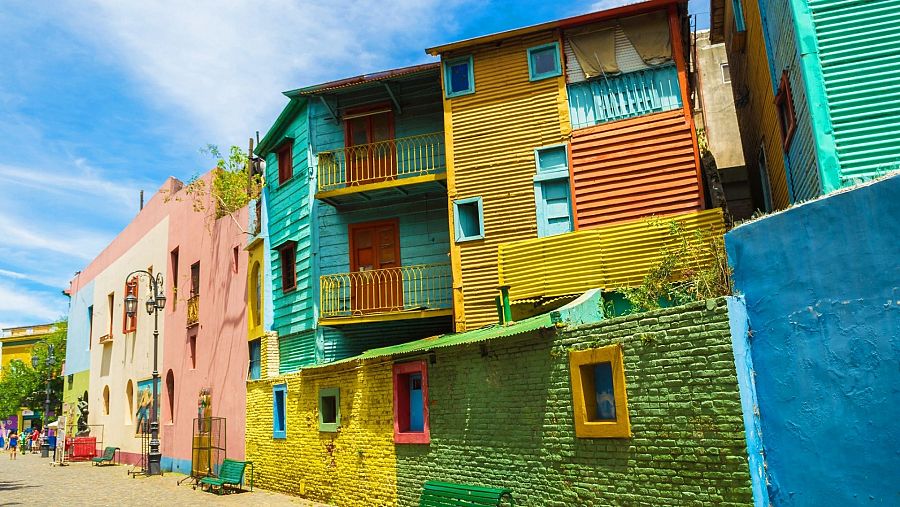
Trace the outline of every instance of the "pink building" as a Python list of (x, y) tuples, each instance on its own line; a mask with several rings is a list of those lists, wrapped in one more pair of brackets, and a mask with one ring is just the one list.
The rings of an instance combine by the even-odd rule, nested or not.
[(209, 213), (194, 212), (189, 197), (170, 210), (168, 242), (168, 304), (166, 310), (164, 352), (160, 369), (162, 397), (161, 419), (162, 469), (190, 474), (191, 470), (192, 446), (206, 440), (194, 438), (195, 417), (224, 418), (220, 441), (212, 445), (224, 447), (228, 458), (244, 459), (244, 423), (246, 415), (246, 399), (243, 395), (249, 362), (247, 341), (246, 286), (247, 274), (246, 235), (237, 224), (247, 224), (247, 210), (217, 219)]

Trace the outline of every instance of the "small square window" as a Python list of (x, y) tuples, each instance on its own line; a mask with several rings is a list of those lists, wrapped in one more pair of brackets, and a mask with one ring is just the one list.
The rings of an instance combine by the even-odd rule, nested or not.
[(569, 355), (575, 422), (576, 436), (582, 438), (630, 438), (631, 434), (625, 386), (624, 368), (621, 345), (614, 345), (600, 348), (580, 351), (570, 351)]
[(778, 117), (781, 128), (783, 144), (783, 151), (788, 152), (796, 127), (795, 114), (788, 71), (784, 69), (779, 88), (775, 100), (778, 111)]
[(555, 42), (553, 43), (527, 49), (529, 70), (529, 80), (535, 81), (557, 76), (561, 75), (561, 70), (559, 44)]
[(296, 242), (292, 241), (288, 241), (277, 248), (280, 260), (281, 276), (281, 285), (283, 292), (289, 292), (296, 289)]
[(456, 241), (459, 242), (482, 239), (484, 238), (483, 209), (481, 197), (454, 200), (454, 216)]
[(430, 430), (429, 421), (427, 367), (425, 361), (415, 361), (393, 365), (394, 407), (394, 443), (426, 444), (430, 442)]
[(567, 148), (565, 144), (553, 146), (543, 147), (535, 150), (537, 162), (537, 169), (538, 173), (542, 173), (563, 172), (566, 177), (568, 174), (568, 157)]
[(286, 438), (286, 398), (287, 384), (273, 385), (273, 438), (282, 439)]
[(339, 388), (322, 388), (319, 392), (319, 431), (324, 432), (337, 432), (340, 426), (340, 395)]
[(256, 380), (261, 378), (261, 339), (257, 339), (249, 342), (249, 367), (248, 378), (251, 380)]
[(293, 140), (288, 140), (283, 146), (279, 148), (277, 152), (278, 168), (279, 184), (283, 184), (292, 178), (293, 174), (293, 160), (292, 156), (293, 148)]
[(473, 69), (473, 60), (471, 56), (464, 57), (447, 60), (444, 64), (444, 84), (447, 98), (474, 93), (475, 89)]
[(722, 78), (724, 83), (730, 83), (731, 81), (730, 71), (730, 67), (728, 63), (722, 63), (721, 66), (722, 74)]

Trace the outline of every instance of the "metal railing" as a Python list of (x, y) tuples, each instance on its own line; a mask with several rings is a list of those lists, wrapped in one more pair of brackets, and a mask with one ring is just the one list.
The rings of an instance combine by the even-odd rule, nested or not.
[(318, 153), (318, 191), (324, 191), (376, 182), (393, 180), (442, 172), (446, 170), (444, 136), (442, 132), (437, 132), (342, 148), (337, 150), (323, 151)]
[(452, 307), (452, 278), (450, 264), (426, 264), (328, 275), (320, 276), (321, 314), (323, 318), (358, 316), (367, 314), (400, 312), (414, 310), (448, 309)]
[(199, 295), (195, 295), (190, 297), (187, 301), (187, 314), (186, 325), (191, 326), (197, 324), (199, 321)]

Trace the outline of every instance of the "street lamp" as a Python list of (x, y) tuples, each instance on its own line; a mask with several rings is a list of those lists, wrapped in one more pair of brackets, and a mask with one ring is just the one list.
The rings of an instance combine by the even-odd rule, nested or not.
[(126, 276), (126, 283), (133, 283), (136, 289), (128, 293), (124, 300), (126, 313), (129, 318), (134, 317), (137, 311), (138, 301), (136, 294), (137, 280), (131, 281), (141, 275), (146, 275), (149, 281), (151, 296), (146, 302), (147, 314), (154, 314), (153, 348), (152, 397), (152, 404), (150, 418), (150, 426), (151, 438), (149, 444), (149, 451), (147, 469), (147, 475), (161, 475), (161, 455), (159, 449), (159, 427), (157, 417), (159, 405), (158, 385), (159, 381), (158, 362), (158, 319), (159, 311), (165, 308), (166, 297), (164, 293), (165, 287), (162, 273), (158, 273), (155, 278), (152, 273), (145, 270), (137, 270)]
[[(50, 401), (50, 382), (53, 376), (52, 368), (56, 362), (54, 345), (47, 343), (47, 355), (45, 359), (45, 365), (48, 369), (47, 377), (45, 381), (45, 397), (44, 410), (42, 420), (42, 428), (46, 430), (48, 422), (48, 417)], [(49, 457), (49, 443), (45, 437), (41, 444), (41, 457)], [(34, 349), (31, 359), (33, 369), (37, 370), (40, 361)]]

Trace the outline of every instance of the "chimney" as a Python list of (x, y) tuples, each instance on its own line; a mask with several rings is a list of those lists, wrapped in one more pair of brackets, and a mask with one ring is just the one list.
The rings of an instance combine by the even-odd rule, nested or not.
[(142, 210), (144, 205), (144, 191), (142, 190), (140, 190), (140, 206), (139, 210)]

